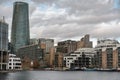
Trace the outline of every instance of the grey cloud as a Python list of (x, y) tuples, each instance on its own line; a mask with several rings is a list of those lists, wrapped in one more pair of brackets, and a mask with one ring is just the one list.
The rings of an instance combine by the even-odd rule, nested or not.
[[(113, 14), (112, 12), (111, 14), (99, 15), (88, 15), (78, 16), (74, 15), (72, 16), (76, 16), (74, 17), (79, 19), (73, 19), (69, 18), (70, 16), (71, 15), (62, 15), (57, 17), (57, 18), (52, 17), (49, 19), (45, 20), (41, 19), (45, 16), (39, 18), (39, 17), (35, 19), (34, 19), (31, 21), (33, 25), (34, 24), (39, 24), (39, 26), (38, 27), (42, 25), (48, 26), (51, 25), (57, 24), (61, 25), (64, 24), (62, 25), (72, 23), (76, 23), (80, 25), (89, 24), (96, 24), (104, 22), (107, 22), (115, 20), (120, 19), (120, 17), (119, 13), (115, 13)], [(68, 16), (69, 19), (68, 21), (66, 18), (66, 16)]]
[[(109, 24), (109, 22), (113, 21), (118, 20), (120, 19), (119, 10), (115, 10), (113, 7), (113, 0), (107, 0), (104, 2), (103, 2), (100, 0), (87, 0), (89, 1), (81, 0), (74, 0), (74, 3), (73, 0), (58, 0), (60, 1), (55, 1), (54, 4), (56, 4), (57, 8), (60, 9), (65, 9), (67, 14), (59, 15), (58, 17), (54, 17), (54, 16), (46, 20), (43, 19), (45, 15), (46, 14), (41, 14), (42, 16), (36, 18), (38, 19), (31, 20), (32, 24), (39, 24), (34, 26), (37, 26), (42, 28), (41, 26), (47, 27), (42, 30), (41, 37), (46, 37), (62, 39), (68, 38), (72, 38), (79, 37), (87, 33), (92, 35), (93, 38), (106, 37), (114, 36), (115, 37), (119, 37), (119, 31), (111, 31), (111, 33), (107, 30), (102, 28), (103, 32), (100, 31), (98, 27), (95, 26), (102, 23), (106, 23)], [(118, 26), (118, 24), (115, 25)], [(102, 27), (101, 25), (100, 27)], [(111, 25), (110, 27), (112, 27)], [(49, 4), (49, 1), (48, 2)], [(51, 5), (51, 2), (50, 3)], [(74, 25), (75, 24), (77, 25)], [(104, 28), (104, 25), (103, 26)], [(96, 32), (97, 31), (99, 32)]]
[[(82, 36), (86, 34), (90, 34), (92, 37), (93, 38), (112, 38), (110, 37), (114, 38), (118, 38), (120, 33), (119, 31), (120, 25), (120, 24), (116, 23), (113, 25), (114, 24), (105, 23), (105, 25), (99, 25), (101, 24), (92, 25), (94, 24), (90, 25), (80, 25), (76, 23), (70, 23), (72, 24), (57, 25), (48, 26), (47, 25), (48, 29), (44, 28), (43, 31), (44, 32), (40, 35), (42, 35), (41, 37), (57, 38), (68, 39), (72, 38), (74, 39), (76, 37), (80, 38)], [(106, 27), (108, 28), (103, 28)]]
[[(77, 17), (79, 17), (86, 16), (86, 17), (82, 19), (83, 20), (73, 20), (73, 21), (73, 22), (77, 22), (83, 24), (87, 24), (91, 23), (91, 24), (103, 22), (107, 22), (115, 19), (118, 19), (119, 17), (118, 13), (116, 14), (112, 8), (113, 8), (113, 3), (108, 3), (110, 4), (106, 3), (106, 4), (99, 0), (87, 0), (89, 1), (81, 0), (57, 0), (58, 1), (52, 0), (52, 1), (47, 0), (43, 1), (45, 0), (34, 0), (32, 1), (39, 2), (44, 3), (44, 2), (48, 3), (52, 3), (54, 2), (56, 5), (57, 6), (60, 8), (65, 8), (67, 13), (69, 14), (67, 15), (63, 15), (56, 18), (51, 17), (51, 19), (47, 20), (41, 20), (42, 17), (40, 17), (40, 19), (43, 24), (47, 22), (47, 24), (51, 24), (49, 25), (53, 24), (53, 25), (57, 23), (60, 24), (71, 23), (72, 21), (72, 20), (71, 20), (67, 21), (65, 18), (65, 16), (69, 16), (74, 15)], [(86, 15), (90, 15), (90, 17), (87, 17), (88, 16)], [(68, 11), (69, 9), (70, 11), (70, 12)]]
[[(99, 25), (96, 25), (94, 29), (93, 29), (91, 33), (92, 37), (99, 38), (119, 38), (120, 37), (119, 33), (120, 35), (119, 27), (120, 29), (120, 25), (119, 21), (117, 22), (113, 23), (115, 24), (111, 23), (103, 25), (97, 24)], [(105, 28), (104, 29), (104, 27), (105, 27)]]
[(44, 29), (42, 34), (44, 38), (46, 35), (46, 37), (50, 37), (55, 38), (56, 37), (61, 38), (65, 39), (64, 38), (79, 37), (81, 37), (79, 36), (86, 34), (84, 33), (89, 33), (92, 29), (93, 28), (89, 27), (91, 25), (80, 25), (76, 23), (71, 23), (71, 24), (57, 25), (59, 24), (48, 26), (47, 25), (48, 29)]
[(0, 4), (2, 4), (10, 1), (6, 0), (0, 0)]
[[(103, 25), (99, 25), (103, 23), (108, 24), (110, 24), (110, 22), (118, 21), (118, 23), (119, 23), (120, 17), (120, 10), (118, 9), (114, 9), (114, 7), (113, 0), (31, 0), (32, 2), (25, 1), (28, 2), (30, 7), (30, 23), (31, 29), (34, 28), (34, 30), (31, 30), (31, 35), (35, 36), (35, 37), (39, 38), (40, 37), (44, 37), (53, 38), (59, 40), (73, 38), (80, 37), (88, 33), (89, 35), (90, 33), (93, 38), (104, 37), (119, 37), (119, 25), (120, 24), (115, 23), (113, 26), (112, 23), (109, 27), (111, 28), (104, 28), (107, 26)], [(65, 13), (61, 14), (58, 13), (60, 13), (59, 11), (51, 15), (49, 13), (40, 11), (38, 13), (36, 11), (40, 9), (38, 9), (41, 5), (49, 5), (49, 7), (55, 7), (57, 10), (61, 9), (65, 10)], [(3, 5), (0, 6), (1, 10), (0, 16), (4, 16), (3, 15), (7, 16), (7, 22), (8, 20), (10, 25), (12, 23), (10, 22), (12, 17), (12, 3), (10, 7), (5, 7), (7, 6)], [(10, 0), (0, 0), (0, 4), (2, 4), (10, 2)], [(35, 29), (40, 29), (35, 31)], [(114, 26), (118, 26), (118, 28), (116, 27)], [(36, 36), (35, 35), (34, 33), (36, 33)], [(34, 14), (35, 12), (36, 12), (36, 14)], [(17, 0), (12, 0), (15, 1)], [(9, 10), (9, 14), (8, 12)], [(46, 17), (47, 15), (47, 19)], [(104, 29), (101, 29), (102, 28)], [(113, 29), (115, 30), (112, 30)]]
[(0, 19), (2, 19), (3, 15), (5, 17), (5, 21), (8, 23), (9, 23), (10, 26), (11, 22), (11, 20), (10, 22), (12, 15), (12, 8), (6, 7), (5, 7), (2, 5), (0, 5), (1, 12), (0, 13)]
[(40, 4), (52, 5), (56, 2), (58, 1), (56, 0), (30, 0), (39, 5)]

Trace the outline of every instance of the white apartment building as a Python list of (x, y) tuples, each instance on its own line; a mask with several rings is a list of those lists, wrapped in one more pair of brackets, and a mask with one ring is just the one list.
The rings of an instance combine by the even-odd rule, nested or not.
[(103, 40), (98, 40), (97, 42), (97, 46), (94, 48), (109, 48), (107, 47), (111, 48), (109, 47), (113, 48), (111, 47), (116, 47), (120, 45), (118, 41), (117, 40), (105, 39)]
[(97, 51), (98, 49), (98, 53), (96, 54), (96, 58), (95, 61), (96, 59), (96, 64), (98, 68), (105, 69), (115, 69), (120, 67), (120, 44), (117, 40), (109, 39), (102, 39), (104, 40), (99, 40), (98, 39), (97, 44), (95, 48)]
[(80, 68), (85, 67), (90, 67), (92, 64), (93, 63), (92, 60), (93, 59), (96, 52), (94, 48), (81, 48), (79, 49), (73, 53), (72, 52), (69, 56), (65, 56), (64, 59), (64, 64), (67, 68), (71, 69), (69, 68), (78, 68), (76, 67)]
[(9, 70), (22, 70), (21, 59), (15, 56), (17, 55), (13, 54), (9, 54), (8, 69)]

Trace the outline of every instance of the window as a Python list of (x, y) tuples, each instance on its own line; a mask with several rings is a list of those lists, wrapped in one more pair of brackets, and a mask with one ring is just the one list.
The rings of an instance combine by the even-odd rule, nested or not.
[(8, 68), (11, 69), (11, 67)]

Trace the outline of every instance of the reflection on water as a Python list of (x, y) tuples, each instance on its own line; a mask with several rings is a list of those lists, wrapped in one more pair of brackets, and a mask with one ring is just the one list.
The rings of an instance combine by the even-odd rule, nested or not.
[(8, 73), (0, 73), (0, 80), (7, 80)]
[(5, 73), (0, 73), (0, 80), (120, 80), (120, 72), (98, 72), (92, 71), (94, 72), (90, 71), (86, 72), (82, 71), (21, 71), (23, 72), (19, 72)]

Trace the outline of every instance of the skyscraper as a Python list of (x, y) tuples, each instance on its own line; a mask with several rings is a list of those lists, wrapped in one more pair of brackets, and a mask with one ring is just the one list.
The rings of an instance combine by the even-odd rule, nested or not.
[(0, 22), (0, 50), (2, 50), (7, 51), (8, 49), (8, 24), (4, 22), (6, 21), (3, 20), (1, 21)]
[(29, 13), (28, 15), (29, 11), (28, 8), (28, 4), (24, 2), (16, 2), (14, 3), (13, 16), (12, 25), (11, 38), (11, 42), (13, 50), (13, 53), (17, 52), (18, 49), (23, 46), (28, 45), (29, 45), (30, 36), (29, 33)]
[(4, 17), (2, 21), (0, 21), (0, 70), (6, 70), (7, 69), (7, 65), (8, 57), (7, 58), (8, 52), (7, 53), (8, 49), (8, 25), (6, 22), (5, 24)]

